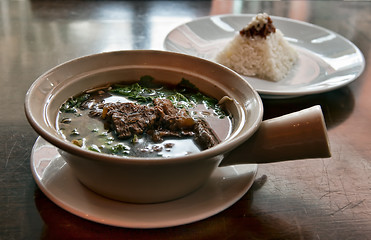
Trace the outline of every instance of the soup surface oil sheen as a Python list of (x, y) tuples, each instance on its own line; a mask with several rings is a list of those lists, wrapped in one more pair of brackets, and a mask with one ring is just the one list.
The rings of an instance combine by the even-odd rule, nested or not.
[(153, 98), (165, 98), (170, 100), (176, 108), (184, 108), (193, 119), (201, 119), (205, 121), (216, 137), (220, 141), (225, 140), (230, 134), (232, 127), (230, 117), (217, 105), (217, 101), (202, 94), (188, 81), (183, 79), (181, 83), (175, 87), (170, 87), (161, 85), (154, 83), (152, 78), (148, 76), (143, 76), (139, 82), (129, 85), (115, 85), (89, 90), (82, 93), (67, 100), (61, 107), (57, 117), (57, 125), (58, 131), (65, 139), (82, 148), (98, 152), (109, 154), (114, 154), (123, 156), (146, 157), (172, 157), (185, 155), (202, 151), (202, 149), (194, 140), (194, 136), (170, 137), (164, 137), (163, 141), (155, 142), (147, 133), (139, 134), (135, 134), (131, 137), (126, 139), (119, 139), (114, 129), (107, 125), (107, 121), (105, 121), (99, 117), (92, 117), (91, 113), (99, 104), (118, 103), (133, 103), (151, 106)]

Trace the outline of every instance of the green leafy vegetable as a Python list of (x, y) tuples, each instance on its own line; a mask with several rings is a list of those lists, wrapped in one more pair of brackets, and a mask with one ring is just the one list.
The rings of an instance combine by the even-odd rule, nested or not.
[(101, 151), (97, 145), (93, 144), (92, 145), (88, 147), (89, 148), (87, 149), (95, 152), (99, 152), (100, 154)]
[(137, 134), (134, 134), (133, 139), (132, 137), (131, 143), (133, 143), (134, 144), (139, 142), (139, 138)]
[(151, 91), (147, 88), (142, 87), (142, 86), (137, 83), (134, 84), (126, 86), (116, 85), (110, 90), (111, 93), (115, 93), (120, 95), (125, 96), (132, 100), (135, 100), (141, 103), (145, 103), (152, 102), (155, 97), (153, 94), (153, 91)]
[(78, 108), (80, 107), (82, 103), (89, 99), (90, 94), (83, 94), (76, 97), (72, 97), (70, 98), (61, 106), (60, 111), (70, 113), (76, 113)]
[[(221, 117), (225, 116), (224, 112), (220, 107), (217, 100), (202, 94), (196, 86), (188, 80), (182, 77), (182, 81), (172, 88), (167, 88), (160, 84), (155, 82), (154, 77), (147, 75), (141, 77), (138, 83), (128, 85), (114, 84), (109, 92), (118, 95), (124, 96), (131, 100), (136, 101), (141, 104), (151, 104), (155, 98), (167, 98), (178, 108), (192, 108), (199, 104), (205, 104), (206, 107), (213, 109), (215, 113)], [(64, 112), (69, 112), (76, 113), (81, 104), (89, 98), (89, 94), (82, 94), (82, 95), (68, 99), (62, 106), (60, 110)]]
[(155, 98), (166, 98), (170, 100), (176, 107), (181, 108), (193, 108), (197, 104), (205, 104), (209, 108), (213, 109), (215, 113), (221, 117), (225, 117), (224, 111), (219, 107), (217, 99), (212, 98), (205, 95), (201, 93), (197, 87), (188, 80), (184, 78), (182, 78), (181, 82), (172, 89), (166, 89), (161, 86), (155, 82), (153, 77), (147, 75), (142, 77), (141, 76), (139, 83), (135, 83), (131, 85), (115, 85), (110, 92), (125, 96), (132, 100), (138, 101), (140, 103), (145, 104), (152, 103)]
[(119, 154), (126, 155), (130, 152), (130, 147), (127, 146), (121, 143), (119, 143), (115, 145), (110, 148), (111, 153), (115, 154)]
[(145, 88), (160, 88), (163, 86), (160, 84), (155, 82), (153, 77), (148, 75), (144, 75), (146, 76), (142, 76), (139, 81), (139, 85)]
[(185, 91), (190, 92), (199, 92), (199, 89), (193, 84), (188, 80), (184, 78), (182, 78), (181, 82), (177, 84), (176, 88), (178, 91), (185, 92)]

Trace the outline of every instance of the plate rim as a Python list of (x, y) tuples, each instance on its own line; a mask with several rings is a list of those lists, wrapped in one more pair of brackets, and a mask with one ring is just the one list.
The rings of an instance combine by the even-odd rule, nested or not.
[[(214, 209), (203, 212), (200, 212), (196, 215), (181, 219), (168, 219), (164, 221), (156, 222), (152, 222), (148, 221), (144, 223), (135, 221), (131, 222), (127, 220), (123, 222), (116, 218), (107, 219), (98, 214), (88, 214), (82, 210), (76, 210), (77, 206), (72, 206), (71, 202), (66, 202), (66, 199), (62, 199), (54, 194), (56, 193), (46, 188), (45, 176), (39, 178), (39, 174), (36, 169), (35, 164), (35, 152), (38, 145), (44, 144), (57, 150), (57, 148), (39, 136), (36, 140), (31, 151), (30, 164), (32, 174), (35, 182), (42, 192), (53, 202), (59, 207), (74, 215), (90, 221), (110, 226), (130, 228), (141, 229), (150, 229), (163, 228), (179, 226), (203, 220), (215, 215), (230, 207), (243, 197), (249, 190), (254, 182), (258, 169), (258, 164), (248, 164), (250, 170), (244, 173), (244, 180), (248, 179), (235, 196), (231, 197), (222, 205), (218, 205)], [(74, 188), (82, 188), (99, 201), (114, 205), (122, 205), (132, 206), (137, 208), (141, 206), (146, 207), (151, 207), (151, 205), (156, 208), (162, 204), (176, 204), (176, 201), (184, 201), (184, 199), (197, 193), (200, 189), (182, 198), (167, 202), (151, 204), (138, 204), (121, 202), (105, 198), (93, 192), (85, 187), (80, 183), (81, 185)], [(64, 161), (58, 154), (52, 158), (48, 164), (48, 166), (54, 161)], [(63, 171), (69, 171), (71, 175), (72, 173), (66, 162), (62, 168), (68, 167)], [(219, 172), (222, 170), (218, 169), (213, 173), (212, 177)], [(57, 178), (57, 174), (53, 174), (52, 178)], [(47, 170), (47, 166), (43, 171), (44, 174)], [(214, 188), (218, 184), (212, 184)], [(77, 179), (71, 181), (74, 181), (78, 183)]]

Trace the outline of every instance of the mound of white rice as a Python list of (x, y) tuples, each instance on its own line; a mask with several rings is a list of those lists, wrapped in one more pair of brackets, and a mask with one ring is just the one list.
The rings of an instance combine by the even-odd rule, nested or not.
[(243, 75), (256, 77), (273, 81), (278, 81), (284, 78), (292, 68), (298, 57), (297, 53), (291, 45), (284, 38), (282, 32), (278, 29), (276, 29), (275, 33), (271, 33), (264, 38), (260, 36), (251, 37), (241, 36), (241, 34), (236, 35), (232, 40), (216, 57), (216, 61), (226, 66)]

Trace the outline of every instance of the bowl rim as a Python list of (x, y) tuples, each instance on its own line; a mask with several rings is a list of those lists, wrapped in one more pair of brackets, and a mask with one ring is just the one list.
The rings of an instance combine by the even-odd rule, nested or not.
[[(133, 164), (138, 165), (179, 163), (181, 162), (196, 161), (202, 159), (212, 158), (230, 151), (237, 147), (244, 142), (255, 133), (263, 119), (263, 104), (260, 96), (254, 88), (236, 72), (220, 64), (201, 58), (181, 53), (159, 50), (120, 50), (118, 51), (114, 51), (91, 54), (75, 58), (59, 64), (40, 75), (30, 86), (25, 96), (24, 109), (26, 117), (29, 123), (38, 134), (47, 141), (58, 148), (58, 149), (73, 155), (94, 160), (104, 161), (118, 163)], [(205, 64), (213, 65), (226, 71), (243, 81), (247, 85), (248, 85), (253, 95), (253, 99), (257, 101), (258, 106), (257, 111), (257, 116), (251, 127), (246, 131), (240, 133), (232, 138), (230, 138), (211, 148), (187, 155), (163, 158), (159, 157), (127, 157), (95, 152), (80, 148), (61, 138), (59, 138), (52, 134), (38, 123), (31, 110), (32, 95), (35, 90), (44, 80), (49, 75), (53, 72), (66, 65), (73, 64), (85, 59), (98, 57), (111, 54), (126, 54), (124, 53), (161, 54), (176, 55), (194, 61), (199, 61)], [(46, 106), (43, 106), (43, 113), (45, 114)], [(45, 120), (45, 115), (43, 119)]]

